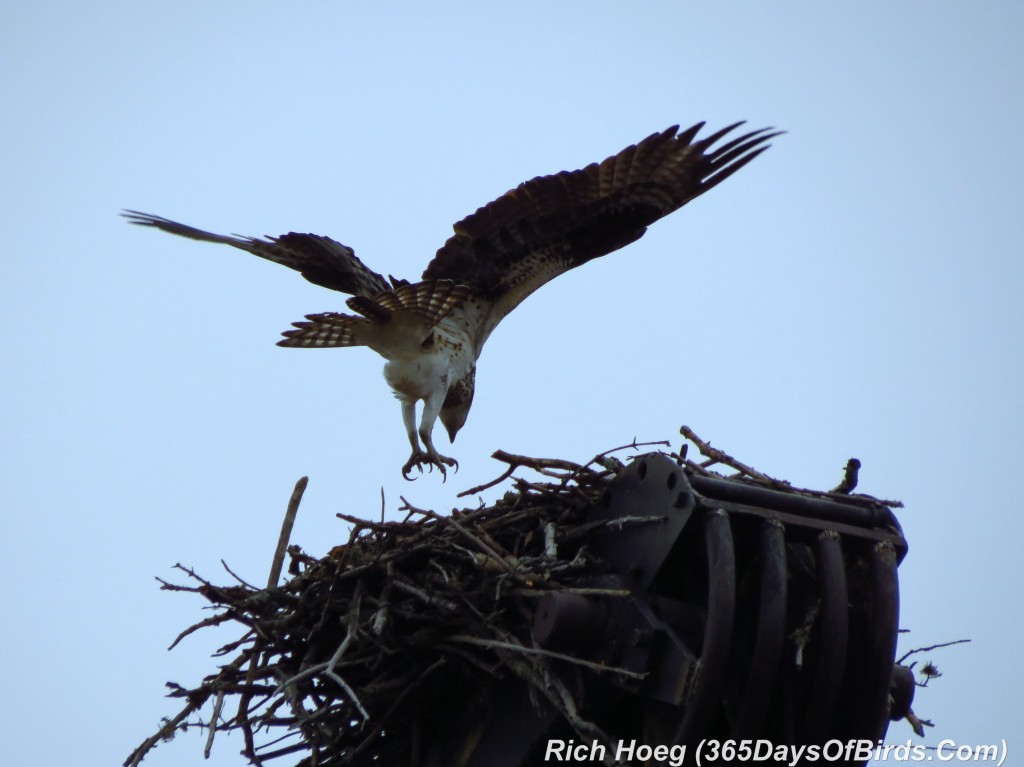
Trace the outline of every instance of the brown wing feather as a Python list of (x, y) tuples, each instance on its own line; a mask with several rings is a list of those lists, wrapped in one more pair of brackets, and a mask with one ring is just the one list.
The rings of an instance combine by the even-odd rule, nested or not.
[(307, 314), (307, 321), (293, 323), (294, 328), (283, 332), (284, 339), (277, 342), (277, 346), (295, 348), (316, 348), (359, 346), (364, 344), (359, 337), (359, 329), (371, 324), (371, 320), (338, 313)]
[(355, 255), (352, 249), (330, 238), (318, 235), (291, 232), (280, 236), (261, 239), (252, 237), (220, 235), (202, 230), (161, 217), (136, 211), (126, 211), (122, 214), (133, 224), (152, 227), (177, 235), (203, 241), (227, 244), (263, 258), (299, 271), (306, 279), (315, 284), (352, 295), (374, 295), (391, 287), (384, 277), (367, 268)]
[[(458, 305), (468, 297), (471, 288), (444, 280), (401, 285), (394, 290), (382, 291), (372, 298), (365, 296), (355, 296), (347, 300), (348, 307), (364, 316), (359, 317), (333, 312), (306, 315), (306, 321), (293, 323), (294, 328), (283, 332), (284, 339), (278, 342), (278, 346), (303, 348), (372, 345), (384, 336), (372, 332), (374, 326), (385, 326), (395, 320), (400, 321), (413, 316), (424, 337)], [(422, 339), (414, 340), (417, 345)]]
[(470, 287), (463, 285), (459, 285), (449, 280), (437, 280), (401, 285), (393, 290), (382, 291), (371, 298), (367, 296), (358, 296), (348, 299), (347, 306), (379, 324), (389, 321), (395, 313), (404, 312), (413, 313), (431, 328), (448, 314), (470, 294)]
[(516, 187), (454, 225), (454, 234), (439, 250), (424, 272), (423, 279), (446, 279), (474, 286), (474, 293), (494, 301), (494, 307), (482, 319), (482, 341), (497, 322), (536, 289), (563, 272), (618, 249), (642, 237), (647, 227), (723, 181), (767, 148), (766, 141), (779, 134), (768, 129), (749, 132), (713, 148), (714, 144), (743, 123), (738, 123), (697, 141), (702, 122), (680, 133), (677, 126), (651, 136), (602, 161), (574, 171), (534, 178)]

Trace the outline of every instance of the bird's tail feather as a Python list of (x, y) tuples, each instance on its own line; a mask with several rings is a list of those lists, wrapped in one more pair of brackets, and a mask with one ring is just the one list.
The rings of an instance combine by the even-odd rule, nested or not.
[(341, 347), (366, 345), (359, 337), (359, 325), (368, 325), (372, 322), (367, 319), (338, 313), (307, 314), (307, 321), (293, 323), (294, 329), (282, 332), (284, 339), (278, 342), (277, 346), (296, 348)]
[[(435, 326), (469, 295), (470, 287), (447, 280), (433, 280), (410, 284), (401, 285), (392, 290), (382, 291), (371, 298), (366, 296), (354, 296), (347, 301), (347, 305), (362, 317), (338, 313), (307, 314), (306, 321), (293, 323), (294, 329), (283, 332), (285, 338), (278, 342), (278, 346), (303, 348), (324, 347), (339, 347), (368, 345), (376, 347), (380, 330), (373, 330), (397, 320), (408, 319), (411, 314), (416, 325), (422, 328), (423, 336), (427, 336)], [(417, 338), (414, 343), (419, 344), (423, 338)]]
[(372, 297), (362, 296), (355, 296), (347, 300), (348, 307), (376, 324), (382, 324), (390, 321), (398, 313), (412, 313), (428, 327), (432, 327), (445, 317), (469, 295), (470, 287), (446, 279), (399, 285), (393, 290), (382, 291)]

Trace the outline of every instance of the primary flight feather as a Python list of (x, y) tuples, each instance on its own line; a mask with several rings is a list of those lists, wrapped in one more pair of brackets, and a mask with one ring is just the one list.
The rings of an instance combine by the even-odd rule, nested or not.
[[(197, 240), (227, 244), (299, 271), (308, 281), (352, 296), (345, 302), (353, 313), (313, 313), (284, 333), (280, 346), (309, 348), (367, 345), (386, 359), (383, 376), (399, 400), (412, 453), (401, 471), (408, 480), (412, 468), (457, 466), (456, 460), (439, 454), (432, 441), (433, 424), (439, 417), (452, 442), (467, 419), (474, 393), (476, 360), (496, 324), (533, 292), (558, 275), (640, 239), (647, 227), (723, 181), (766, 149), (775, 132), (765, 128), (725, 140), (742, 122), (698, 139), (703, 122), (681, 132), (676, 126), (652, 135), (597, 164), (525, 181), (454, 225), (454, 233), (429, 262), (419, 283), (384, 277), (366, 267), (351, 248), (327, 237), (295, 232), (265, 239), (214, 234), (158, 216), (126, 210), (128, 221)], [(423, 402), (418, 429), (415, 410), (417, 401)]]

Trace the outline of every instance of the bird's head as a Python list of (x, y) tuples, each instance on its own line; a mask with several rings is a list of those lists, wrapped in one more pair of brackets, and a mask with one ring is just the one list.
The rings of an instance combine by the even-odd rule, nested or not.
[(439, 416), (448, 434), (451, 443), (453, 443), (458, 432), (467, 420), (470, 407), (470, 402), (466, 404), (454, 407), (445, 407), (441, 409)]
[(472, 402), (475, 388), (475, 366), (469, 370), (469, 373), (450, 386), (445, 400), (440, 410), (439, 417), (447, 432), (451, 443), (453, 443), (458, 432), (464, 425), (468, 417)]

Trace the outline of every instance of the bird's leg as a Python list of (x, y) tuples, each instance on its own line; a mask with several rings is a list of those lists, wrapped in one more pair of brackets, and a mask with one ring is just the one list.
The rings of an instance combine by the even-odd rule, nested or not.
[(415, 423), (415, 400), (411, 400), (402, 399), (401, 404), (403, 421), (412, 448), (413, 456), (422, 452), (418, 441)]
[(410, 481), (414, 478), (408, 476), (413, 467), (421, 468), (424, 463), (430, 464), (429, 456), (421, 448), (417, 435), (415, 420), (415, 399), (402, 399), (401, 403), (403, 420), (412, 449), (410, 457), (403, 467), (402, 472), (404, 478)]
[(432, 430), (437, 418), (447, 393), (446, 389), (435, 392), (425, 401), (419, 431), (419, 436), (423, 443), (433, 465), (437, 466), (443, 475), (447, 475), (445, 466), (451, 466), (458, 470), (458, 462), (453, 458), (440, 455), (432, 443)]
[(455, 459), (439, 454), (432, 442), (432, 430), (447, 392), (443, 389), (439, 389), (424, 400), (424, 405), (418, 435), (426, 449), (422, 451), (416, 438), (417, 432), (413, 429), (414, 419), (414, 410), (412, 404), (406, 411), (406, 405), (403, 401), (403, 416), (413, 449), (413, 453), (403, 468), (403, 476), (407, 479), (411, 479), (408, 475), (413, 467), (418, 467), (422, 470), (422, 466), (437, 467), (445, 478), (448, 465), (458, 469), (458, 464)]

